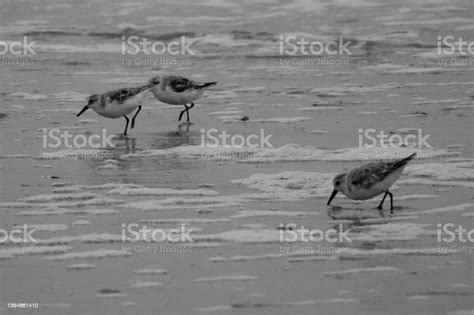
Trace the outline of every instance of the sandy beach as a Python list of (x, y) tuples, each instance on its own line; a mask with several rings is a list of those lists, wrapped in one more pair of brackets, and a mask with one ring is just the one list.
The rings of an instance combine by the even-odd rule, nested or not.
[[(312, 1), (308, 0), (232, 1), (89, 1), (3, 1), (0, 5), (0, 101), (0, 314), (446, 314), (455, 315), (474, 314), (473, 230), (474, 188), (473, 132), (474, 56), (466, 47), (473, 40), (473, 1)], [(159, 102), (150, 92), (145, 99), (134, 129), (121, 136), (126, 120), (105, 118), (90, 110), (76, 118), (91, 94), (144, 85), (152, 77), (173, 74), (201, 82), (219, 82), (209, 88), (190, 111), (191, 123), (176, 121), (183, 107)], [(394, 215), (390, 215), (388, 198), (381, 214), (375, 209), (383, 195), (367, 201), (354, 201), (340, 194), (327, 206), (334, 176), (370, 162), (403, 158), (418, 153), (391, 189), (394, 195)], [(458, 39), (466, 41), (465, 47), (448, 48)], [(336, 54), (328, 54), (326, 43), (334, 43)], [(290, 43), (309, 42), (294, 50)], [(175, 43), (179, 52), (170, 49), (169, 43)]]

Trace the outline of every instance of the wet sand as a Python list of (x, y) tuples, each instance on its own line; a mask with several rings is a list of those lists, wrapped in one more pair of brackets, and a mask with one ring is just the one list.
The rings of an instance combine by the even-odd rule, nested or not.
[[(298, 1), (275, 5), (215, 3), (190, 11), (166, 5), (140, 25), (138, 17), (156, 6), (152, 1), (141, 4), (109, 3), (120, 11), (115, 15), (96, 4), (72, 4), (36, 3), (33, 12), (24, 5), (2, 4), (1, 34), (9, 41), (27, 34), (39, 44), (32, 66), (2, 65), (1, 86), (0, 216), (2, 229), (10, 230), (27, 223), (37, 229), (37, 243), (2, 244), (0, 248), (0, 313), (10, 314), (415, 314), (472, 314), (473, 306), (472, 242), (437, 242), (438, 224), (450, 223), (472, 229), (473, 148), (472, 143), (472, 66), (439, 66), (435, 42), (437, 34), (468, 38), (472, 32), (472, 3), (456, 2), (446, 4), (372, 3), (328, 5)], [(218, 81), (190, 112), (192, 124), (176, 122), (181, 108), (159, 103), (149, 94), (135, 127), (127, 137), (121, 136), (124, 119), (109, 120), (90, 111), (76, 118), (88, 95), (126, 86), (143, 85), (149, 78), (170, 72), (201, 81)], [(387, 199), (383, 218), (375, 209), (382, 196), (366, 202), (355, 202), (338, 195), (333, 202), (335, 209), (326, 206), (335, 175), (376, 159), (405, 157), (415, 151), (419, 154), (393, 188), (395, 213), (390, 217)], [(196, 40), (196, 55), (183, 66), (125, 66), (120, 51), (120, 38), (126, 28), (142, 31), (153, 39), (188, 32)], [(297, 31), (334, 38), (341, 34), (355, 42), (354, 53), (343, 66), (285, 65), (278, 53), (278, 36)], [(359, 148), (359, 129), (371, 128), (405, 136), (421, 129), (431, 147), (413, 148)], [(112, 148), (43, 148), (43, 128), (58, 128), (73, 135), (115, 134)], [(165, 229), (190, 227), (192, 242), (122, 242), (122, 223)], [(230, 135), (271, 135), (270, 147), (248, 148), (202, 147), (202, 131), (214, 128)], [(280, 241), (293, 233), (280, 227), (287, 224), (325, 231), (342, 226), (352, 241), (328, 242)], [(39, 303), (39, 309), (8, 309), (11, 302)], [(52, 18), (45, 9), (57, 13)]]

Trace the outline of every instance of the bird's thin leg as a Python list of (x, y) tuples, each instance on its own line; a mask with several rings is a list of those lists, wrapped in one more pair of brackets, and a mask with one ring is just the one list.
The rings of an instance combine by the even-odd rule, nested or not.
[(127, 130), (129, 122), (129, 118), (127, 116), (123, 116), (126, 120), (126, 124), (125, 129), (123, 135), (127, 135)]
[(195, 104), (193, 103), (191, 103), (191, 106), (187, 108), (186, 112), (187, 114), (187, 121), (189, 122), (190, 121), (189, 114), (189, 109), (193, 108)]
[(381, 202), (377, 208), (378, 210), (382, 210), (382, 206), (387, 195), (388, 194), (389, 194), (388, 190), (384, 192), (386, 193), (385, 194)]
[(386, 194), (387, 193), (389, 195), (390, 199), (390, 210), (391, 212), (389, 213), (393, 214), (393, 194), (387, 190)]
[(135, 124), (135, 119), (138, 114), (140, 111), (142, 107), (140, 104), (138, 107), (138, 109), (132, 119), (131, 124), (131, 129), (133, 129)]
[(180, 121), (182, 117), (182, 114), (183, 116), (184, 112), (187, 112), (188, 108), (186, 105), (187, 104), (184, 104), (185, 108), (183, 111), (182, 110), (179, 116), (178, 121)]

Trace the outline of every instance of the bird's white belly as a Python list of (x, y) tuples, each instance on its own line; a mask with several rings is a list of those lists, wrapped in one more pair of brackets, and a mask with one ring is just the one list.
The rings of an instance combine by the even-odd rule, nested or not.
[(182, 105), (190, 103), (197, 99), (202, 95), (203, 91), (201, 90), (193, 90), (189, 92), (184, 91), (184, 92), (179, 93), (169, 90), (152, 90), (152, 92), (158, 100), (164, 103), (175, 105)]
[(115, 101), (110, 103), (106, 103), (105, 108), (99, 108), (96, 112), (102, 116), (113, 119), (125, 116), (131, 113), (139, 106), (140, 106), (143, 101), (149, 90), (146, 90), (128, 99), (122, 103), (118, 103)]
[(382, 193), (384, 191), (382, 190), (374, 188), (376, 187), (372, 187), (368, 189), (363, 189), (353, 188), (351, 192), (347, 192), (345, 195), (351, 199), (356, 200), (367, 200), (372, 198)]
[(105, 117), (114, 119), (117, 118), (125, 116), (133, 112), (140, 104), (136, 102), (127, 102), (120, 104), (113, 102), (114, 103), (110, 103), (106, 104), (105, 108), (100, 111), (99, 114)]
[(389, 189), (396, 181), (401, 175), (404, 167), (402, 167), (386, 177), (381, 181), (376, 183), (369, 188), (365, 188), (360, 186), (351, 186), (351, 191), (347, 191), (346, 196), (354, 200), (367, 200), (372, 198), (376, 196)]

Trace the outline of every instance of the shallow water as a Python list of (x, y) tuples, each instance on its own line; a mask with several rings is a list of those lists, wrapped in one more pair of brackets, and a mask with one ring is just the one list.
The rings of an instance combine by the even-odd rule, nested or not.
[[(0, 41), (31, 40), (37, 55), (1, 56), (0, 228), (9, 231), (27, 225), (35, 229), (36, 242), (2, 243), (0, 250), (0, 313), (89, 314), (459, 314), (473, 311), (472, 242), (437, 242), (438, 224), (450, 223), (472, 230), (473, 189), (472, 100), (474, 85), (470, 56), (452, 55), (456, 64), (445, 65), (437, 53), (437, 35), (472, 39), (472, 2), (352, 1), (183, 1), (101, 2), (39, 1), (1, 2)], [(218, 81), (190, 112), (192, 124), (176, 122), (181, 107), (158, 103), (151, 95), (145, 100), (135, 128), (123, 137), (124, 119), (109, 120), (90, 111), (76, 119), (89, 94), (144, 84), (150, 77), (170, 72), (201, 81)], [(396, 214), (389, 216), (387, 199), (383, 218), (374, 208), (382, 196), (366, 202), (356, 202), (337, 195), (333, 209), (326, 206), (333, 176), (373, 160), (404, 157), (416, 151), (419, 158), (408, 165), (393, 189)], [(353, 55), (281, 58), (278, 38), (289, 35), (324, 42), (342, 37), (352, 42)], [(184, 36), (192, 41), (193, 56), (121, 55), (122, 36), (139, 35), (153, 41), (170, 41)], [(429, 148), (360, 148), (360, 130), (372, 129), (398, 135), (428, 135)], [(187, 227), (194, 243), (122, 241), (123, 223), (169, 230)], [(73, 136), (114, 135), (111, 145), (97, 148), (60, 145), (45, 148), (44, 128)], [(214, 128), (210, 135), (271, 136), (264, 147), (202, 147), (204, 133)], [(309, 229), (350, 229), (349, 238), (334, 242), (280, 241), (302, 225)], [(12, 302), (39, 303), (39, 309), (18, 310), (7, 307)], [(214, 143), (208, 133), (204, 143)]]

